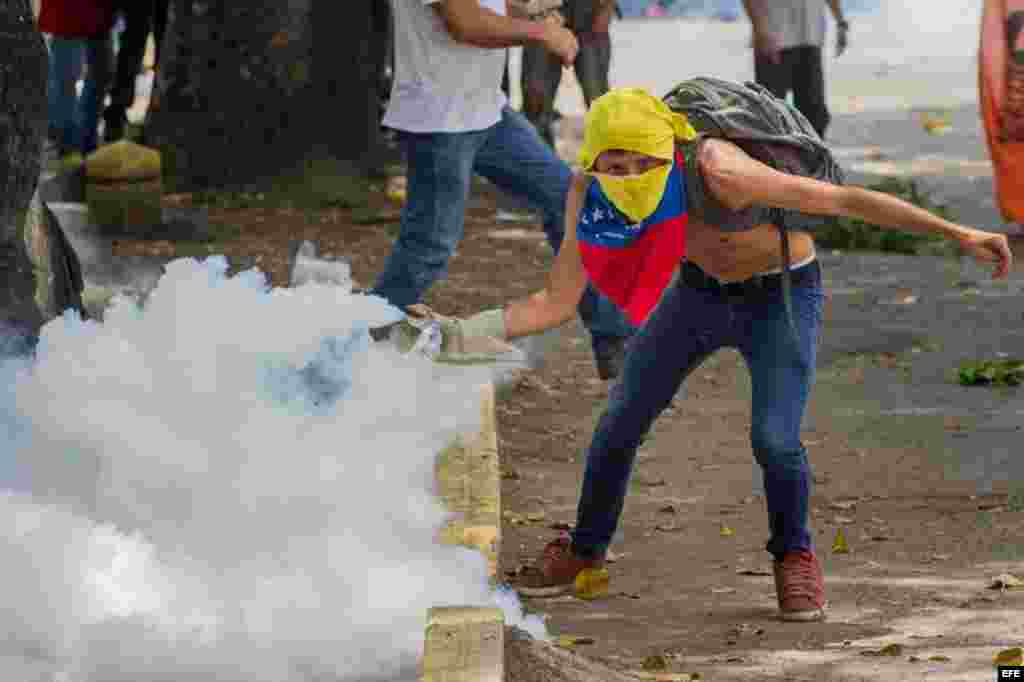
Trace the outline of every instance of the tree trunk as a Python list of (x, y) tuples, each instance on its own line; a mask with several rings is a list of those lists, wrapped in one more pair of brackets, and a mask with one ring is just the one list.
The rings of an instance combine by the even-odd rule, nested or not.
[(0, 150), (0, 229), (0, 336), (9, 336), (11, 331), (23, 334), (34, 334), (44, 319), (35, 301), (36, 282), (23, 233), (27, 213), (40, 173), (42, 145), (47, 123), (46, 110), (47, 56), (41, 35), (37, 32), (29, 0), (3, 0), (0, 4), (0, 62)]
[(379, 132), (381, 75), (389, 55), (390, 14), (388, 0), (313, 0), (313, 56), (314, 90), (309, 110), (316, 113), (317, 129), (328, 150), (337, 158), (357, 163), (361, 168), (372, 168), (377, 162), (381, 144)]
[(155, 93), (147, 126), (147, 140), (162, 152), (165, 186), (171, 191), (248, 186), (296, 169), (312, 157), (329, 157), (371, 166), (379, 147), (378, 81), (386, 55), (387, 43), (381, 38), (391, 19), (380, 11), (386, 0), (251, 0), (242, 3), (225, 0), (172, 0)]
[(311, 75), (310, 0), (250, 0), (242, 3), (229, 0), (172, 0), (147, 131), (147, 140), (161, 151), (166, 187), (172, 191), (242, 186), (276, 174), (282, 168), (290, 168), (305, 155), (309, 132), (308, 116), (302, 105), (307, 96)]

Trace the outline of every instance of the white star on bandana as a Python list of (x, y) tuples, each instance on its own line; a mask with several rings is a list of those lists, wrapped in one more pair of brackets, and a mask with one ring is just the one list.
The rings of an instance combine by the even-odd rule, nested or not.
[(592, 213), (593, 219), (594, 221), (598, 221), (604, 218), (604, 213), (599, 207), (595, 207)]

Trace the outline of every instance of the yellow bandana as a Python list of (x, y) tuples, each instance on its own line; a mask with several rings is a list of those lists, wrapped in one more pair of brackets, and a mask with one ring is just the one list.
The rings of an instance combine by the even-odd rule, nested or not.
[(664, 164), (637, 175), (626, 175), (622, 176), (591, 172), (592, 176), (597, 180), (607, 199), (633, 223), (639, 223), (655, 212), (662, 198), (672, 166), (672, 164)]
[[(676, 140), (688, 141), (696, 138), (696, 133), (684, 115), (672, 112), (663, 101), (638, 88), (621, 88), (612, 90), (594, 101), (585, 117), (584, 141), (578, 157), (583, 170), (595, 178), (610, 201), (632, 221), (639, 222), (652, 214), (657, 207), (664, 192), (674, 156)], [(615, 176), (594, 172), (593, 164), (601, 153), (613, 149), (637, 152), (670, 162), (639, 175)]]

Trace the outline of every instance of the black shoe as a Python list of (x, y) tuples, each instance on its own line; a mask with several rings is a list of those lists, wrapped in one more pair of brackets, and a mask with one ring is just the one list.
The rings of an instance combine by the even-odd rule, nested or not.
[(601, 380), (605, 381), (614, 380), (620, 375), (624, 365), (626, 352), (627, 339), (623, 337), (612, 337), (614, 338), (603, 339), (598, 343), (593, 344), (596, 369)]

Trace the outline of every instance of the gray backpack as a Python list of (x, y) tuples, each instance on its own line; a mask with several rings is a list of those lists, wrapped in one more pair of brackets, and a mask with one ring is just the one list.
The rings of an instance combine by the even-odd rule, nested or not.
[[(736, 144), (752, 157), (778, 170), (840, 185), (844, 180), (842, 170), (808, 120), (797, 109), (756, 83), (739, 83), (704, 77), (685, 81), (674, 88), (663, 98), (670, 110), (686, 115), (698, 134), (697, 139), (681, 146), (687, 165), (687, 198), (690, 215), (726, 231), (743, 231), (759, 224), (774, 224), (779, 227), (784, 264), (789, 262), (788, 230), (811, 231), (831, 223), (834, 218), (754, 205), (742, 211), (733, 211), (718, 202), (708, 190), (695, 164), (695, 152), (701, 139), (712, 137), (726, 139)], [(784, 298), (791, 328), (795, 334), (792, 317), (788, 264), (783, 279)]]

